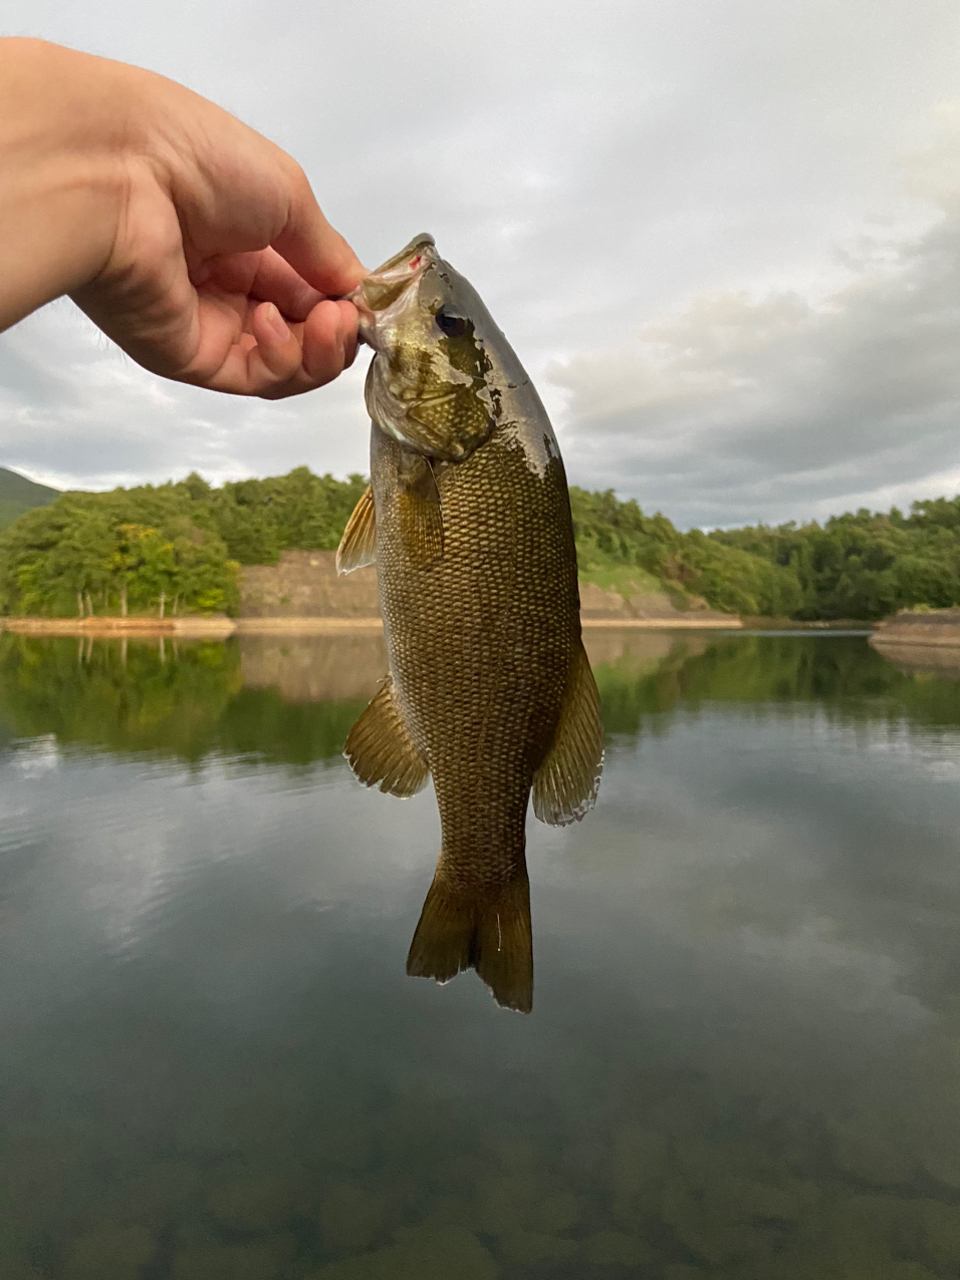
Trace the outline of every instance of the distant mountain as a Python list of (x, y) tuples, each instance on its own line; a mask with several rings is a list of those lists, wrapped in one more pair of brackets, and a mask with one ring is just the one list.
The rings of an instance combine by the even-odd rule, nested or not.
[(33, 508), (48, 505), (61, 495), (59, 490), (34, 482), (11, 470), (0, 467), (0, 529), (4, 528), (25, 512)]

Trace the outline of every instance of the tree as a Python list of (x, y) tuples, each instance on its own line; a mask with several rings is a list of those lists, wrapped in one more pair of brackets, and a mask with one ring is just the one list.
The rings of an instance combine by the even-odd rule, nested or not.
[(67, 494), (48, 507), (29, 512), (0, 535), (0, 609), (8, 613), (56, 616), (93, 611), (95, 601), (103, 612), (157, 611), (162, 615), (171, 599), (182, 612), (205, 612), (236, 608), (238, 602), (237, 563), (229, 558), (224, 542), (214, 530), (201, 528), (191, 520), (190, 500), (169, 491), (145, 490), (117, 491), (107, 494)]

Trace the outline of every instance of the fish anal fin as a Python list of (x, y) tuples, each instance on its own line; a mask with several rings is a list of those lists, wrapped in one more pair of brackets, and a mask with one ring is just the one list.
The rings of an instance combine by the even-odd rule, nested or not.
[(424, 903), (407, 959), (407, 973), (412, 976), (429, 977), (444, 983), (466, 969), (474, 968), (500, 1006), (529, 1014), (533, 998), (533, 961), (528, 879), (525, 872), (497, 890), (472, 890), (449, 882), (439, 867)]
[(433, 468), (429, 460), (421, 455), (405, 451), (402, 457), (398, 478), (397, 509), (397, 523), (405, 552), (414, 565), (422, 569), (442, 558), (444, 545), (443, 517), (439, 490)]
[(534, 813), (540, 820), (552, 825), (563, 825), (581, 818), (595, 803), (602, 766), (604, 741), (597, 687), (581, 640), (572, 659), (561, 714), (551, 747), (534, 778), (532, 793)]
[(403, 720), (394, 695), (392, 680), (389, 676), (350, 730), (345, 745), (344, 754), (359, 781), (368, 786), (378, 786), (381, 791), (402, 797), (412, 796), (422, 789), (429, 775), (429, 768), (418, 751)]
[(356, 505), (344, 530), (336, 555), (337, 574), (347, 574), (354, 570), (374, 563), (376, 546), (376, 517), (372, 487), (368, 485)]

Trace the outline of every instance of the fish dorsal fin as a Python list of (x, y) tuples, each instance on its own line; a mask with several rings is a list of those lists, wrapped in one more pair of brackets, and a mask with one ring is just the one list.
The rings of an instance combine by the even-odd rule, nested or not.
[(344, 754), (359, 781), (368, 786), (378, 785), (381, 791), (402, 797), (412, 796), (422, 789), (430, 771), (414, 744), (395, 699), (392, 678), (388, 676), (377, 693), (350, 730), (345, 745)]
[(440, 495), (435, 475), (429, 458), (404, 450), (398, 474), (397, 521), (404, 550), (414, 565), (419, 568), (426, 567), (442, 558), (444, 545), (443, 516)]
[(346, 574), (375, 562), (376, 518), (372, 487), (368, 485), (356, 505), (347, 523), (336, 554), (336, 566), (338, 574)]
[(551, 747), (533, 782), (533, 806), (535, 815), (541, 820), (552, 825), (563, 825), (581, 818), (595, 802), (603, 762), (603, 731), (600, 715), (598, 690), (581, 640), (572, 658), (561, 714)]

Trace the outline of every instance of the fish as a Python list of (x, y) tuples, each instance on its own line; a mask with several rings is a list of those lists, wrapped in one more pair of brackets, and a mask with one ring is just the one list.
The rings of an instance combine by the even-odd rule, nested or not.
[(399, 797), (413, 796), (432, 778), (441, 822), (441, 850), (407, 958), (407, 973), (444, 982), (472, 967), (504, 1008), (530, 1013), (533, 1001), (533, 945), (524, 829), (531, 795), (535, 816), (557, 826), (581, 819), (597, 799), (604, 745), (598, 691), (582, 641), (574, 532), (565, 472), (553, 428), (532, 382), (474, 288), (439, 255), (433, 237), (424, 233), (366, 277), (349, 296), (358, 308), (360, 336), (374, 351), (366, 378), (365, 403), (371, 419), (370, 482), (347, 523), (337, 554), (339, 573), (375, 563), (389, 669), (375, 696), (349, 732), (343, 752), (360, 782)]

